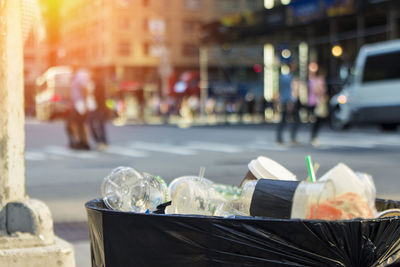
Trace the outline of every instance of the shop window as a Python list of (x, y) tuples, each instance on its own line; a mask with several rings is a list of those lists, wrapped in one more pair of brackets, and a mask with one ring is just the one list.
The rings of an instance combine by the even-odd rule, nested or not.
[(119, 43), (118, 50), (119, 55), (124, 56), (129, 56), (131, 54), (130, 43), (125, 41), (123, 41)]
[(184, 20), (183, 23), (183, 31), (186, 33), (193, 33), (197, 31), (200, 24), (200, 22), (196, 21), (188, 20)]
[(195, 57), (199, 55), (199, 49), (197, 45), (191, 44), (184, 44), (182, 54), (185, 56), (191, 57)]
[(219, 1), (214, 1), (214, 7), (219, 10), (226, 11), (232, 11), (239, 10), (240, 8), (240, 4), (239, 0), (217, 0)]

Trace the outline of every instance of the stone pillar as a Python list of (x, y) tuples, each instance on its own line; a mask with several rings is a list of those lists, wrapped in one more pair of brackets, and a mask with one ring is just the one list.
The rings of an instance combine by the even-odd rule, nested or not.
[(24, 101), (23, 84), (23, 69), (22, 42), (20, 8), (19, 1), (14, 1), (0, 0), (0, 104), (0, 157), (1, 161), (0, 168), (0, 209), (4, 207), (8, 202), (16, 200), (21, 200), (25, 198), (25, 176), (24, 153), (25, 140), (24, 135), (24, 114), (23, 105)]
[(25, 145), (24, 126), (23, 62), (23, 49), (21, 19), (21, 0), (0, 0), (0, 266), (11, 266), (15, 267), (32, 266), (63, 266), (67, 267), (75, 266), (73, 249), (70, 244), (54, 236), (52, 218), (48, 207), (41, 201), (28, 198), (25, 193), (25, 172), (24, 149)]

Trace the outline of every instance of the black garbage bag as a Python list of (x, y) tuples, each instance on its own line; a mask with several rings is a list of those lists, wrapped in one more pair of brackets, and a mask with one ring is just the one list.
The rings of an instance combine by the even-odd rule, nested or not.
[[(342, 221), (298, 220), (252, 217), (242, 217), (228, 218), (186, 215), (142, 214), (114, 211), (106, 208), (101, 198), (86, 203), (90, 233), (92, 267), (147, 266), (308, 266), (389, 266), (400, 262), (400, 219), (396, 217), (380, 219), (359, 219)], [(377, 199), (377, 209), (400, 208), (400, 202)]]

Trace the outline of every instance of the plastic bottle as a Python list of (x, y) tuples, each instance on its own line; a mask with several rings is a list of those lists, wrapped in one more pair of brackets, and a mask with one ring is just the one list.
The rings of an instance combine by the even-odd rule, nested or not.
[(101, 190), (104, 202), (108, 208), (120, 211), (140, 212), (139, 213), (155, 210), (157, 206), (169, 200), (167, 185), (164, 180), (157, 176), (154, 176), (147, 173), (143, 173), (130, 167), (118, 167), (112, 171), (109, 175), (104, 178), (101, 186)]
[(241, 194), (239, 198), (234, 200), (228, 201), (218, 206), (214, 214), (216, 216), (221, 216), (226, 217), (238, 215), (241, 216), (250, 216), (250, 208), (252, 199), (257, 181), (258, 180), (251, 180), (246, 182), (243, 186)]
[(194, 176), (188, 176), (184, 177), (180, 177), (171, 182), (170, 187), (171, 197), (172, 201), (171, 205), (166, 208), (166, 214), (186, 214), (209, 215), (213, 215), (218, 207), (222, 204), (226, 202), (238, 199), (242, 191), (240, 188), (232, 186), (217, 184), (212, 182), (208, 179)]

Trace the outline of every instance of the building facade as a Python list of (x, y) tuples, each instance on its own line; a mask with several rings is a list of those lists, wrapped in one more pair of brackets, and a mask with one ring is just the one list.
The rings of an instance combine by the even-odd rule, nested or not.
[[(300, 76), (303, 81), (303, 103), (307, 102), (307, 88), (306, 81), (309, 62), (317, 62), (327, 73), (330, 95), (336, 93), (341, 87), (349, 71), (360, 48), (363, 44), (380, 42), (399, 38), (400, 14), (400, 0), (344, 0), (340, 1), (322, 0), (265, 0), (265, 9), (248, 14), (242, 13), (236, 21), (228, 25), (218, 21), (208, 24), (203, 30), (204, 42), (209, 44), (218, 43), (250, 43), (264, 46), (264, 72), (264, 89), (271, 92), (265, 92), (266, 98), (271, 99), (278, 89), (276, 82), (281, 64), (294, 63), (300, 68)], [(269, 54), (271, 59), (266, 58)]]
[(24, 47), (23, 49), (24, 55), (24, 99), (25, 111), (27, 115), (33, 115), (34, 113), (36, 86), (36, 78), (43, 72), (44, 72), (49, 65), (48, 58), (48, 46), (46, 42), (46, 37), (44, 29), (43, 20), (42, 22), (38, 1), (34, 0), (26, 0), (22, 2), (22, 27)]
[[(59, 64), (67, 64), (78, 63), (94, 69), (100, 69), (110, 80), (117, 81), (117, 86), (145, 86), (149, 84), (159, 84), (160, 78), (163, 71), (179, 79), (180, 74), (185, 71), (199, 71), (200, 26), (205, 23), (217, 20), (222, 17), (263, 8), (263, 0), (120, 0), (116, 1), (102, 0), (63, 0), (61, 9)], [(222, 58), (226, 58), (226, 54), (231, 54), (231, 58), (235, 59), (235, 52), (246, 48), (229, 48), (217, 44), (211, 51), (210, 66), (220, 64)], [(239, 64), (253, 66), (254, 62), (244, 60), (233, 63), (228, 57), (226, 64)]]

